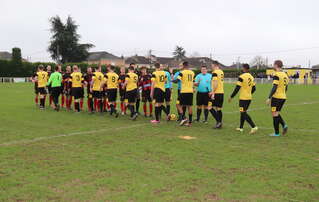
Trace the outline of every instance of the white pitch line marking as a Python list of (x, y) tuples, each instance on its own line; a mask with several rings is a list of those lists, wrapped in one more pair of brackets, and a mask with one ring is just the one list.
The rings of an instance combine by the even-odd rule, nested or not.
[(109, 131), (116, 130), (128, 129), (146, 125), (147, 124), (135, 124), (137, 125), (133, 125), (124, 127), (112, 128), (108, 128), (97, 130), (85, 131), (75, 132), (67, 134), (62, 134), (51, 136), (44, 137), (40, 137), (28, 140), (21, 140), (13, 141), (5, 143), (0, 144), (0, 146), (7, 146), (21, 144), (26, 144), (36, 142), (43, 140), (47, 140), (62, 137), (66, 137), (79, 135), (97, 133)]

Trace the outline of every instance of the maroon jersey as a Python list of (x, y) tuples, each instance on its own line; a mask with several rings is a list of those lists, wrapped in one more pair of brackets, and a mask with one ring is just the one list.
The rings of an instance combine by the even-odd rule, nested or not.
[(63, 79), (62, 84), (63, 82), (63, 87), (66, 91), (67, 90), (71, 89), (72, 84), (70, 78), (71, 80), (71, 73), (67, 73), (67, 72), (63, 74)]
[(84, 81), (87, 82), (87, 93), (90, 94), (90, 88), (92, 81), (93, 73), (89, 74), (87, 72), (84, 76)]
[(151, 78), (152, 78), (151, 74), (147, 74), (140, 77), (139, 87), (140, 86), (141, 86), (143, 91), (146, 91), (151, 90), (151, 82), (152, 84)]
[(124, 87), (123, 89), (124, 85), (126, 76), (126, 74), (122, 75), (121, 73), (119, 76), (119, 82), (120, 80), (119, 87), (120, 91), (125, 91)]

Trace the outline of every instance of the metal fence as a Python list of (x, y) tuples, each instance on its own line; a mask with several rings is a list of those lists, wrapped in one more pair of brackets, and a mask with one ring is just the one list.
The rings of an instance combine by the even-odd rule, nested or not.
[(0, 83), (20, 83), (31, 82), (31, 81), (30, 77), (0, 77)]

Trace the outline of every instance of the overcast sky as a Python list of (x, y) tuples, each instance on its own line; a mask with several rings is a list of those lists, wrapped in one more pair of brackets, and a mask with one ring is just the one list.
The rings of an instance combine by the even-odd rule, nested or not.
[(270, 60), (281, 59), (287, 64), (308, 66), (309, 59), (312, 65), (319, 64), (319, 28), (318, 24), (319, 14), (319, 1), (315, 0), (200, 0), (193, 1), (181, 0), (160, 0), (156, 1), (146, 0), (32, 0), (25, 1), (16, 0), (1, 0), (1, 6), (0, 23), (1, 27), (0, 38), (0, 51), (6, 50), (11, 52), (11, 48), (16, 46), (22, 48), (23, 58), (31, 57), (32, 61), (47, 61), (51, 59), (46, 51), (50, 35), (48, 21), (50, 17), (57, 15), (64, 19), (70, 14), (79, 26), (79, 33), (82, 37), (80, 41), (92, 43), (96, 46), (92, 51), (99, 51), (104, 50), (120, 56), (127, 56), (135, 54), (146, 55), (148, 49), (152, 49), (154, 54), (158, 56), (170, 56), (176, 45), (182, 45), (186, 50), (188, 56), (196, 52), (203, 56), (209, 56), (211, 52), (213, 57), (228, 65), (240, 58), (240, 62), (250, 62), (255, 55), (262, 55)]

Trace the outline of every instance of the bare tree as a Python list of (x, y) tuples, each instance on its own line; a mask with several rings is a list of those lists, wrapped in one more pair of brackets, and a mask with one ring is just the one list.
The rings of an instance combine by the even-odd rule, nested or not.
[(255, 56), (250, 63), (251, 66), (256, 66), (257, 68), (258, 69), (267, 65), (266, 63), (266, 59), (261, 56)]

